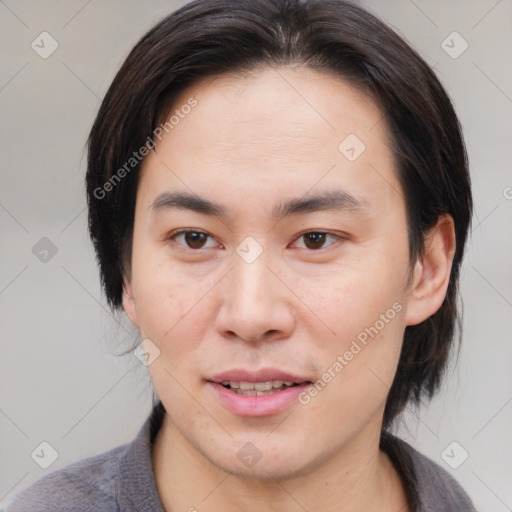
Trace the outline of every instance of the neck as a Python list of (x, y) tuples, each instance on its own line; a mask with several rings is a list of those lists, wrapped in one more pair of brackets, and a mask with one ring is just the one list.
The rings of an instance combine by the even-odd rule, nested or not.
[(408, 512), (409, 508), (403, 484), (387, 455), (379, 450), (380, 429), (370, 429), (361, 433), (347, 446), (311, 468), (289, 478), (277, 479), (272, 477), (255, 479), (228, 473), (210, 462), (188, 442), (165, 414), (162, 425), (156, 437), (153, 449), (153, 466), (157, 487), (164, 509), (168, 512), (178, 510), (208, 512), (234, 512), (240, 510), (295, 512), (307, 510), (366, 512), (380, 512), (393, 511)]

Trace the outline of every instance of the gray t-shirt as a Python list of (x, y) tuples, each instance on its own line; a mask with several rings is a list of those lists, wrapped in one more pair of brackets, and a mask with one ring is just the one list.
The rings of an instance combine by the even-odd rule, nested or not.
[[(160, 400), (155, 406), (133, 442), (115, 448), (104, 453), (83, 459), (48, 474), (17, 494), (5, 512), (101, 512), (164, 512), (157, 490), (152, 466), (151, 451), (154, 439), (161, 425), (165, 410)], [(385, 432), (381, 440), (381, 449), (387, 453), (404, 481), (414, 512), (476, 512), (471, 500), (448, 472), (395, 436)]]

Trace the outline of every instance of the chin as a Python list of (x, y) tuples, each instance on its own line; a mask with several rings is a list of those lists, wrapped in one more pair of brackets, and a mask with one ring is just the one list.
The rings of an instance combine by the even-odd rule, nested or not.
[(314, 465), (302, 463), (298, 461), (285, 461), (281, 462), (266, 460), (262, 459), (251, 468), (245, 468), (239, 463), (226, 460), (220, 461), (218, 468), (232, 476), (250, 481), (255, 480), (264, 482), (281, 481), (307, 475), (311, 470)]
[[(251, 480), (268, 481), (284, 480), (306, 475), (316, 467), (321, 465), (322, 461), (328, 458), (328, 454), (315, 454), (306, 452), (307, 443), (294, 442), (293, 436), (279, 436), (272, 442), (263, 438), (259, 441), (251, 441), (250, 436), (240, 437), (229, 446), (216, 445), (221, 448), (212, 452), (211, 445), (203, 452), (203, 456), (219, 469), (235, 477)], [(234, 456), (227, 457), (230, 452)]]

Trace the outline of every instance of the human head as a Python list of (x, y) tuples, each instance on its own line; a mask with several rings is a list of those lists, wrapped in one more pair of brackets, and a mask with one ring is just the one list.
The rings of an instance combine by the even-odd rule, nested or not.
[(456, 301), (458, 278), (472, 207), (467, 160), (459, 124), (450, 101), (431, 69), (399, 36), (370, 14), (354, 4), (342, 1), (250, 0), (215, 0), (192, 2), (164, 19), (139, 41), (121, 67), (103, 101), (90, 135), (87, 180), (90, 234), (96, 250), (107, 300), (114, 309), (122, 306), (124, 277), (130, 273), (131, 247), (140, 161), (134, 162), (120, 175), (119, 171), (148, 140), (174, 107), (175, 99), (198, 80), (230, 73), (243, 75), (261, 65), (300, 66), (338, 76), (373, 99), (381, 111), (396, 164), (397, 175), (406, 204), (411, 270), (424, 249), (424, 238), (444, 213), (452, 216), (455, 226), (456, 246), (446, 298), (438, 311), (421, 323), (406, 328), (397, 372), (386, 403), (384, 426), (389, 425), (410, 400), (418, 401), (422, 395), (431, 396), (438, 387), (447, 361), (457, 319)]

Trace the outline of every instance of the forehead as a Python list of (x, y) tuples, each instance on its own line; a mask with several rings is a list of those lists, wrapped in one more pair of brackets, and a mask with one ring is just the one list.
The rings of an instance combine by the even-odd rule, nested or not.
[(339, 141), (346, 135), (353, 133), (367, 140), (386, 139), (381, 112), (372, 97), (335, 75), (306, 68), (292, 68), (264, 67), (238, 75), (233, 73), (204, 79), (185, 90), (174, 102), (173, 110), (185, 105), (192, 95), (197, 101), (199, 109), (194, 109), (188, 117), (188, 122), (180, 125), (193, 128), (196, 132), (196, 143), (201, 147), (217, 142), (212, 151), (225, 148), (236, 149), (236, 153), (242, 156), (244, 149), (251, 150), (254, 146), (271, 141), (276, 149), (295, 149), (298, 158), (304, 156), (314, 147), (328, 155), (333, 148), (337, 152)]
[[(380, 109), (370, 96), (334, 75), (305, 68), (275, 68), (267, 67), (238, 75), (233, 73), (200, 80), (185, 90), (175, 101), (166, 119), (174, 115), (172, 127), (157, 143), (156, 154), (151, 152), (143, 163), (141, 188), (154, 184), (153, 196), (158, 192), (156, 183), (184, 190), (188, 187), (202, 196), (220, 194), (226, 201), (231, 198), (225, 193), (230, 190), (260, 192), (268, 197), (268, 187), (272, 187), (273, 193), (282, 195), (294, 188), (295, 195), (313, 188), (321, 181), (324, 189), (335, 183), (344, 185), (352, 195), (361, 196), (364, 189), (383, 188), (385, 198), (399, 188), (387, 133)], [(184, 108), (192, 102), (196, 102), (193, 108)]]

